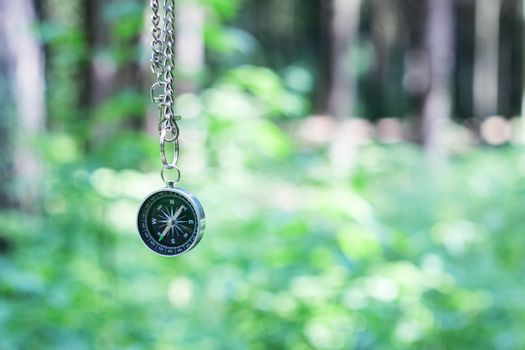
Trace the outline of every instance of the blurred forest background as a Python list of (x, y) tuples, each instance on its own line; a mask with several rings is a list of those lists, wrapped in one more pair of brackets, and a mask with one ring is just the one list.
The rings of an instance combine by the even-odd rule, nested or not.
[(207, 211), (207, 231), (201, 244), (190, 253), (172, 260), (156, 256), (143, 247), (135, 227), (137, 207), (147, 194), (161, 187), (156, 110), (149, 101), (150, 11), (146, 0), (0, 0), (0, 349), (487, 349), (525, 349), (525, 258), (525, 194), (522, 120), (524, 113), (524, 2), (515, 0), (177, 0), (177, 108), (182, 117), (182, 185), (198, 195)]

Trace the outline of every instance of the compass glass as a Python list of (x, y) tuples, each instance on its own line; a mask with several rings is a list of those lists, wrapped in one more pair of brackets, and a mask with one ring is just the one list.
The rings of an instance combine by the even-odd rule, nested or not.
[(176, 188), (171, 189), (165, 189), (151, 194), (144, 202), (139, 210), (138, 221), (138, 226), (140, 235), (145, 244), (152, 250), (160, 255), (172, 256), (181, 254), (193, 248), (201, 238), (204, 227), (204, 214), (201, 206), (197, 199), (186, 191)]

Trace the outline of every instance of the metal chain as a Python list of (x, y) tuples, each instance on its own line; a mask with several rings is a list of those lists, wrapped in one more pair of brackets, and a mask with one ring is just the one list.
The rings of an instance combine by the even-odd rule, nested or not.
[[(174, 55), (175, 37), (175, 0), (164, 0), (162, 11), (164, 15), (161, 22), (161, 11), (159, 0), (151, 0), (152, 15), (151, 19), (152, 23), (152, 48), (151, 67), (156, 80), (151, 88), (151, 100), (159, 107), (159, 123), (158, 128), (160, 139), (160, 149), (161, 159), (163, 166), (161, 172), (161, 178), (168, 186), (172, 186), (180, 180), (180, 172), (177, 166), (179, 155), (179, 130), (177, 122), (181, 117), (175, 114), (174, 102), (174, 79), (175, 59)], [(171, 162), (166, 155), (166, 144), (171, 144), (172, 152)], [(169, 172), (174, 176), (167, 176)]]

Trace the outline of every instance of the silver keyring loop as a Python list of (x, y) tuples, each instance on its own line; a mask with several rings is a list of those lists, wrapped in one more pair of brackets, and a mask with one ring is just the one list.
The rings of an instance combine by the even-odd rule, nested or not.
[[(169, 167), (176, 167), (178, 161), (179, 155), (179, 144), (177, 139), (175, 137), (174, 141), (170, 142), (165, 139), (166, 133), (166, 128), (161, 131), (160, 139), (161, 159), (164, 166)], [(174, 144), (173, 145), (173, 158), (171, 162), (168, 162), (166, 156), (165, 152), (165, 148), (166, 142)]]
[[(164, 183), (169, 187), (173, 187), (175, 185), (180, 181), (181, 177), (181, 173), (177, 166), (168, 166), (164, 165), (161, 170), (161, 178)], [(165, 174), (165, 170), (174, 170), (176, 171), (176, 175), (175, 179), (166, 179)]]

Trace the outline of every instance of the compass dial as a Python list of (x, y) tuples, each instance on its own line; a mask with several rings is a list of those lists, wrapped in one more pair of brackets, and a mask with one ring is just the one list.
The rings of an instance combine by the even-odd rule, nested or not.
[(205, 221), (204, 216), (204, 212), (200, 203), (191, 193), (179, 188), (168, 188), (155, 192), (146, 198), (139, 210), (138, 219), (138, 227), (141, 238), (148, 248), (161, 255), (168, 256), (176, 256), (192, 249), (200, 240), (203, 234)]

